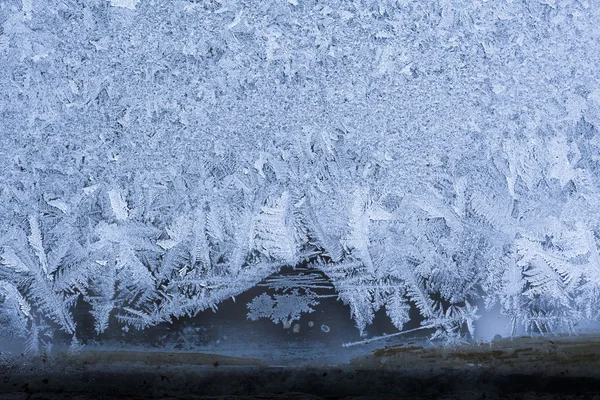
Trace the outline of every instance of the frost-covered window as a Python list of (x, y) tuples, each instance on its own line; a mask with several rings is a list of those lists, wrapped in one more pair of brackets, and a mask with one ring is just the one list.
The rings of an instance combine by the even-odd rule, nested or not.
[[(397, 331), (424, 328), (432, 337), (450, 341), (477, 338), (480, 316), (500, 314), (509, 333), (571, 332), (598, 322), (600, 307), (600, 63), (600, 7), (587, 1), (322, 1), (310, 0), (228, 1), (89, 0), (84, 2), (7, 0), (0, 6), (0, 336), (20, 340), (32, 352), (67, 336), (76, 346), (89, 319), (96, 336), (113, 329), (129, 334), (212, 310), (261, 283), (270, 289), (245, 303), (245, 317), (288, 326), (332, 296), (346, 306), (358, 334), (366, 335), (377, 314), (386, 316)], [(305, 271), (291, 276), (280, 275), (283, 267)], [(316, 323), (325, 333), (332, 327)]]

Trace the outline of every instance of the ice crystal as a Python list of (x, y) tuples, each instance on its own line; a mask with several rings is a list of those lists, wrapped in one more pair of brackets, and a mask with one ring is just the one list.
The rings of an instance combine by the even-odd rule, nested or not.
[(195, 315), (249, 289), (287, 266), (308, 265), (326, 276), (320, 283), (310, 279), (290, 290), (261, 296), (250, 303), (250, 317), (289, 321), (312, 309), (315, 299), (305, 295), (325, 281), (348, 307), (361, 332), (382, 307), (400, 331), (410, 320), (410, 309), (417, 310), (422, 326), (433, 327), (437, 338), (473, 335), (473, 322), (484, 307), (499, 307), (515, 328), (536, 332), (572, 331), (583, 321), (598, 321), (600, 306), (600, 73), (599, 7), (584, 2), (496, 1), (217, 1), (93, 0), (82, 2), (9, 0), (0, 4), (0, 248), (0, 334), (24, 339), (29, 350), (52, 345), (52, 332), (62, 331), (78, 344), (76, 308), (90, 309), (98, 334), (113, 326), (142, 329), (180, 317)]

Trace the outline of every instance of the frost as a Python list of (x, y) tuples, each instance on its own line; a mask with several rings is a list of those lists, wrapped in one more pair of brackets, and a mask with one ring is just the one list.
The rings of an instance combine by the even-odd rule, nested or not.
[(22, 0), (22, 7), (24, 14), (24, 19), (26, 20), (30, 20), (32, 19), (33, 1), (34, 0)]
[(135, 10), (136, 7), (140, 0), (110, 0), (110, 5), (116, 7), (126, 8), (131, 10)]
[(120, 192), (115, 189), (111, 189), (108, 193), (112, 210), (117, 220), (124, 220), (128, 218), (128, 210), (126, 201), (123, 198)]
[(297, 290), (289, 294), (277, 294), (272, 297), (266, 294), (259, 295), (253, 301), (248, 304), (248, 318), (252, 320), (256, 320), (260, 318), (269, 318), (275, 323), (281, 322), (289, 326), (293, 321), (297, 321), (302, 313), (312, 313), (314, 310), (311, 306), (318, 304), (314, 297), (311, 293), (304, 295), (300, 295)]
[[(600, 112), (599, 43), (596, 30), (600, 9), (582, 2), (400, 1), (360, 2), (252, 1), (148, 2), (118, 0), (69, 3), (51, 0), (6, 8), (0, 22), (0, 79), (5, 83), (0, 100), (0, 326), (0, 335), (19, 338), (31, 350), (47, 348), (61, 335), (76, 346), (83, 325), (79, 308), (90, 311), (96, 335), (113, 328), (127, 333), (211, 309), (253, 287), (266, 285), (269, 292), (249, 303), (249, 316), (289, 324), (317, 307), (324, 290), (346, 304), (360, 334), (383, 312), (401, 333), (413, 317), (436, 338), (453, 341), (474, 336), (475, 319), (487, 308), (501, 311), (515, 333), (575, 332), (581, 324), (600, 320)], [(280, 271), (302, 266), (311, 268), (291, 278)]]

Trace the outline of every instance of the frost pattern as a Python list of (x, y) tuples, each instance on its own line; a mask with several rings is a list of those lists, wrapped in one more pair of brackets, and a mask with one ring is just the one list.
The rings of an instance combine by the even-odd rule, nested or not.
[(254, 298), (248, 305), (249, 312), (247, 317), (252, 320), (256, 320), (264, 317), (269, 318), (275, 323), (282, 322), (284, 326), (289, 326), (293, 321), (297, 321), (300, 317), (302, 313), (310, 313), (315, 311), (311, 306), (319, 304), (315, 299), (316, 296), (310, 291), (306, 294), (300, 295), (298, 290), (294, 290), (291, 294), (276, 294), (272, 296), (265, 294), (260, 295)]
[(326, 281), (303, 277), (293, 289), (259, 297), (249, 304), (250, 318), (268, 317), (277, 322), (296, 319), (319, 301), (306, 294), (322, 284), (333, 286), (362, 333), (382, 307), (400, 331), (409, 320), (410, 308), (417, 308), (424, 326), (435, 328), (434, 336), (449, 339), (471, 335), (482, 308), (498, 305), (516, 329), (538, 332), (574, 331), (582, 321), (598, 321), (600, 306), (600, 89), (599, 8), (582, 2), (376, 1), (178, 1), (133, 0), (70, 2), (9, 0), (0, 11), (0, 133), (0, 335), (23, 338), (31, 351), (51, 345), (54, 332), (72, 336), (73, 349), (78, 347), (76, 309), (84, 303), (91, 311), (98, 335), (113, 326), (139, 329), (197, 314), (241, 293), (288, 266), (306, 264), (328, 276)]

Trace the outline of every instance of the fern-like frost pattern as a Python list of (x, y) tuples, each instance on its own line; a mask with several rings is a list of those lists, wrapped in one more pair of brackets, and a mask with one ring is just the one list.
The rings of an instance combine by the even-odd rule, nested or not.
[[(80, 348), (77, 309), (91, 314), (98, 335), (112, 328), (140, 330), (212, 309), (262, 282), (274, 290), (247, 303), (248, 319), (267, 318), (286, 325), (317, 308), (323, 288), (332, 288), (362, 334), (382, 309), (400, 332), (415, 319), (435, 337), (451, 341), (477, 337), (475, 321), (487, 310), (497, 310), (509, 320), (512, 332), (576, 332), (581, 325), (598, 322), (600, 304), (600, 92), (598, 24), (600, 8), (588, 2), (372, 1), (221, 1), (161, 2), (153, 1), (22, 2), (9, 0), (0, 10), (0, 189), (0, 336), (20, 339), (31, 352), (52, 346), (54, 335), (69, 335), (74, 348)], [(283, 266), (314, 271), (291, 278), (277, 278)]]

